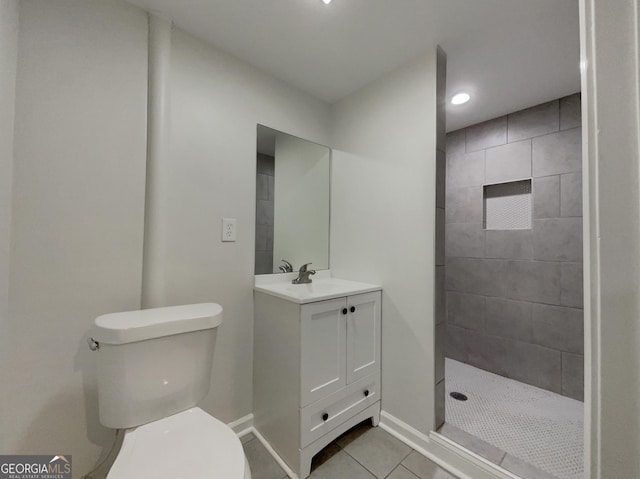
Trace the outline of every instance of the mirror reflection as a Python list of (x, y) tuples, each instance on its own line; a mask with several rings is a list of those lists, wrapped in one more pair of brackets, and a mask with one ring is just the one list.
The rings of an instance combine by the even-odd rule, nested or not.
[(330, 148), (263, 126), (258, 124), (257, 131), (255, 274), (266, 274), (296, 271), (304, 264), (311, 263), (311, 269), (329, 269), (330, 159)]

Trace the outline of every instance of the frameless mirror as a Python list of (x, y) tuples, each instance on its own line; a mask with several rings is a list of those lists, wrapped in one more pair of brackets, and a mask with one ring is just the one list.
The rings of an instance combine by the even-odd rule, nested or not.
[(266, 274), (286, 272), (287, 267), (283, 260), (290, 264), (293, 271), (297, 271), (303, 264), (312, 262), (311, 269), (329, 269), (330, 154), (330, 148), (258, 124), (257, 132), (255, 274)]

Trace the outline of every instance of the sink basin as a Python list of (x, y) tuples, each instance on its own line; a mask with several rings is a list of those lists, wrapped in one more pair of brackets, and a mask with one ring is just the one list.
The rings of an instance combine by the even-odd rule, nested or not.
[(298, 304), (302, 304), (336, 298), (354, 294), (363, 293), (380, 290), (381, 286), (377, 285), (329, 277), (324, 277), (314, 278), (312, 283), (308, 284), (291, 284), (290, 275), (271, 275), (270, 276), (280, 276), (280, 281), (261, 281), (257, 279), (254, 290), (275, 296)]

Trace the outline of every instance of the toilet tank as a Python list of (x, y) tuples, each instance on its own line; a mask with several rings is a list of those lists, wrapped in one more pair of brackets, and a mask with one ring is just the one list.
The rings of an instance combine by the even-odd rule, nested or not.
[(212, 361), (217, 327), (222, 323), (222, 307), (214, 302), (108, 314), (97, 317), (92, 337), (100, 345), (96, 351), (97, 362), (99, 412), (100, 421), (104, 426), (121, 429), (130, 428), (151, 422), (191, 408), (204, 398), (210, 387)]

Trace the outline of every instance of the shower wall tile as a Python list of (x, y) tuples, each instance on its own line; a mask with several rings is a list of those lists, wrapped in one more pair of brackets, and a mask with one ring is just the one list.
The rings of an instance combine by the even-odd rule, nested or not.
[(269, 274), (273, 273), (273, 253), (270, 251), (256, 251), (255, 256), (255, 270), (256, 274)]
[(485, 163), (485, 183), (497, 183), (517, 180), (531, 177), (531, 168), (532, 160), (531, 139), (526, 140), (487, 149)]
[(533, 216), (535, 219), (548, 218), (555, 218), (560, 217), (560, 176), (547, 176), (549, 177), (533, 178)]
[(446, 319), (446, 302), (445, 279), (445, 266), (436, 266), (435, 291), (435, 306), (436, 324), (444, 323)]
[(508, 377), (545, 389), (550, 390), (557, 393), (561, 393), (561, 352), (556, 350), (524, 342), (517, 341), (513, 341), (508, 344), (509, 352), (509, 359), (510, 363)]
[(532, 309), (533, 303), (495, 298), (486, 298), (486, 332), (491, 335), (499, 336), (505, 338), (531, 342), (533, 338)]
[(470, 341), (469, 330), (448, 324), (446, 326), (446, 342), (445, 349), (446, 353), (445, 356), (462, 362), (467, 362), (466, 345)]
[(256, 225), (256, 242), (255, 247), (256, 251), (268, 251), (268, 235), (269, 225)]
[(489, 296), (503, 296), (505, 289), (505, 280), (507, 269), (507, 261), (501, 260), (473, 259), (474, 258), (448, 258), (446, 266), (446, 287), (448, 291), (454, 291), (471, 293)]
[(447, 176), (447, 184), (452, 187), (480, 186), (484, 183), (485, 163), (485, 150), (475, 151), (475, 152), (456, 155), (451, 154), (447, 154), (446, 172)]
[(559, 306), (553, 306), (541, 304), (534, 304), (532, 313), (534, 342), (540, 345), (560, 350), (579, 354), (583, 354), (584, 348), (584, 317), (582, 309), (570, 308)]
[(436, 155), (436, 208), (445, 208), (446, 182), (446, 154), (438, 149)]
[(583, 263), (561, 263), (561, 278), (560, 282), (561, 290), (561, 305), (570, 306), (578, 308), (583, 308)]
[(533, 251), (532, 234), (531, 230), (485, 230), (484, 247), (484, 258), (519, 259), (525, 260), (533, 258)]
[(506, 298), (513, 299), (551, 304), (558, 304), (560, 300), (560, 264), (553, 262), (529, 261), (509, 261), (506, 279)]
[(533, 139), (532, 149), (533, 159), (533, 176), (538, 177), (554, 175), (577, 172), (581, 171), (582, 164), (581, 147), (581, 128), (575, 128), (539, 137)]
[(541, 219), (533, 221), (533, 237), (534, 259), (545, 261), (568, 261), (573, 262), (582, 261), (582, 218), (558, 218), (556, 219)]
[(472, 339), (466, 343), (467, 362), (472, 365), (492, 372), (496, 374), (507, 375), (510, 362), (509, 357), (508, 344), (508, 340), (500, 337), (490, 336), (477, 332), (468, 332)]
[(446, 151), (447, 155), (456, 155), (461, 154), (466, 152), (466, 129), (461, 129), (456, 131), (448, 133), (446, 141)]
[(436, 265), (445, 265), (445, 210), (442, 208), (436, 208), (436, 236), (435, 240), (436, 258)]
[(563, 130), (575, 128), (581, 126), (581, 95), (579, 93), (560, 99), (560, 129)]
[(446, 293), (447, 307), (447, 323), (473, 330), (483, 330), (485, 327), (485, 300), (488, 299), (484, 296), (450, 291)]
[(485, 233), (481, 223), (450, 223), (446, 229), (446, 256), (465, 257), (473, 257), (482, 258), (484, 255), (484, 237)]
[(584, 400), (584, 356), (581, 355), (563, 352), (562, 355), (562, 394), (577, 400), (582, 401)]
[(257, 155), (257, 172), (263, 174), (274, 176), (275, 170), (275, 157), (259, 153)]
[(258, 173), (256, 179), (256, 200), (269, 200), (269, 191), (268, 184), (269, 176), (265, 174)]
[(435, 391), (435, 428), (437, 429), (441, 427), (445, 422), (445, 381), (443, 380), (436, 384)]
[(437, 148), (444, 151), (446, 148), (446, 94), (447, 58), (446, 53), (439, 46), (437, 49), (437, 69), (436, 85), (437, 107)]
[(446, 190), (446, 210), (445, 208), (446, 223), (483, 223), (483, 187), (474, 187), (458, 188), (448, 187)]
[(507, 117), (504, 116), (466, 128), (466, 152), (470, 152), (485, 149), (490, 147), (502, 145), (507, 143)]
[(274, 225), (274, 205), (273, 201), (263, 200), (257, 200), (256, 204), (257, 208), (256, 215), (256, 221), (258, 225)]
[(510, 143), (521, 140), (532, 138), (559, 131), (559, 100), (549, 102), (508, 115), (508, 140)]
[(583, 217), (582, 204), (582, 173), (572, 173), (570, 174), (565, 174), (561, 176), (561, 217)]
[(435, 332), (435, 379), (436, 383), (437, 383), (444, 379), (445, 369), (445, 363), (444, 361), (445, 355), (444, 351), (446, 338), (446, 323), (443, 323), (436, 325)]

